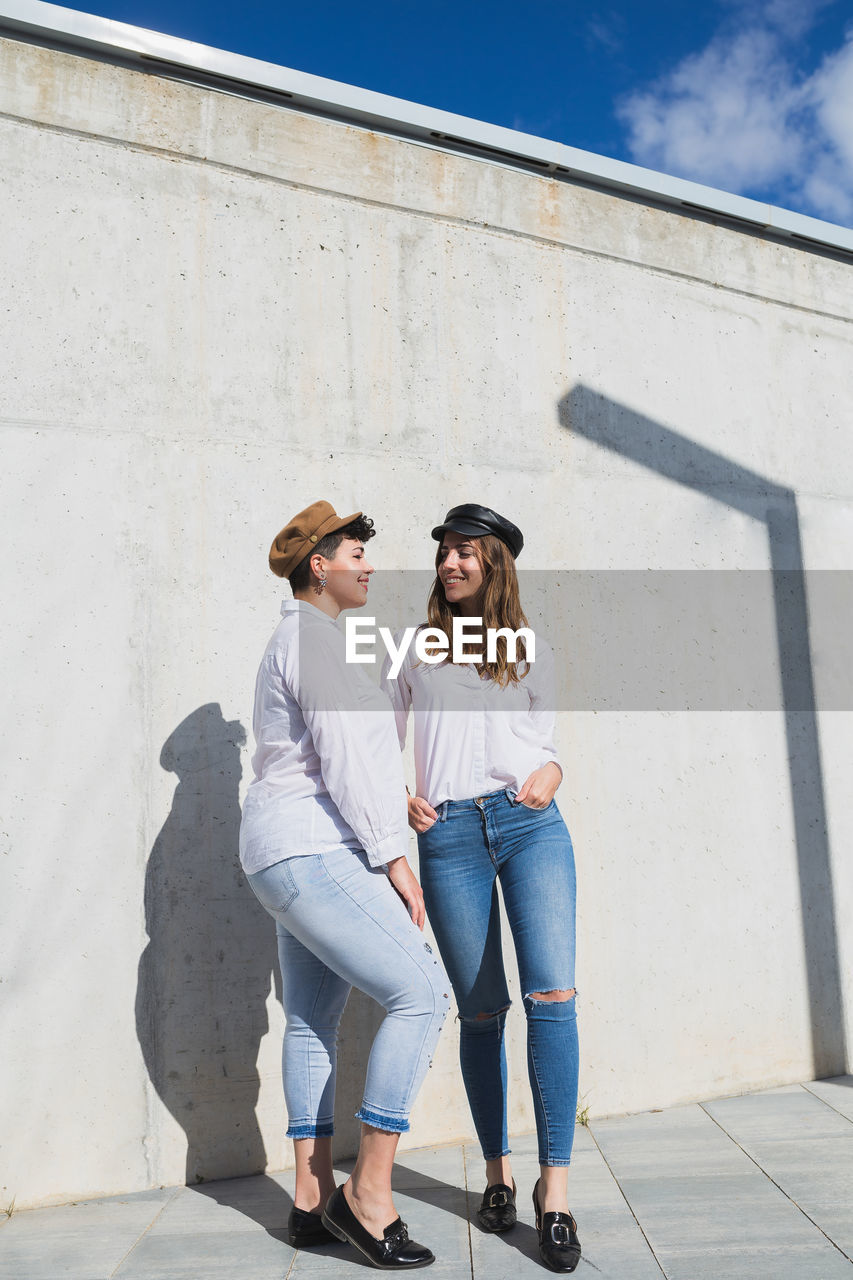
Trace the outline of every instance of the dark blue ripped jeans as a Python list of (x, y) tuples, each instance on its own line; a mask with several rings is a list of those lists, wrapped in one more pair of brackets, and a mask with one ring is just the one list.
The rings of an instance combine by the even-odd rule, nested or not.
[(507, 1076), (504, 1034), (509, 997), (503, 960), (497, 886), (499, 880), (516, 953), (527, 1021), (528, 1071), (532, 1090), (541, 1165), (563, 1166), (570, 1164), (576, 1112), (578, 1083), (578, 1046), (575, 1001), (534, 1000), (531, 994), (574, 989), (576, 880), (570, 835), (555, 802), (538, 811), (517, 802), (512, 791), (499, 791), (466, 801), (445, 801), (437, 807), (438, 820), (418, 838), (421, 878), (428, 915), (453, 987), (461, 1022), (461, 1071), (479, 1140), (486, 1160), (507, 1154)]

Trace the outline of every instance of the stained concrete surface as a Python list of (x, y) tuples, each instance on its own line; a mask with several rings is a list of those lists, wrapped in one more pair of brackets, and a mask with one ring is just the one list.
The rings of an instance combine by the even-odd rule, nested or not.
[[(853, 1276), (853, 1075), (578, 1126), (569, 1197), (579, 1225), (584, 1254), (577, 1275), (617, 1280), (822, 1280)], [(244, 1280), (338, 1279), (367, 1265), (346, 1245), (294, 1251), (285, 1239), (291, 1173), (219, 1181), (13, 1213), (0, 1228), (0, 1280)], [(483, 1185), (482, 1161), (470, 1145), (424, 1148), (402, 1154), (395, 1173), (395, 1201), (413, 1236), (430, 1244), (438, 1257), (429, 1274), (437, 1280), (513, 1280), (545, 1274), (538, 1261), (530, 1192), (538, 1172), (535, 1137), (528, 1135), (514, 1141), (514, 1170), (518, 1188), (519, 1226), (501, 1238), (481, 1233), (474, 1216)]]

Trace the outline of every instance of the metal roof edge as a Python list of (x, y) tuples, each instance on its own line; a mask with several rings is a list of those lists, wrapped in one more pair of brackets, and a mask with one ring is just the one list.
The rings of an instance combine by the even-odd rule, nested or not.
[(97, 56), (120, 56), (123, 61), (138, 61), (140, 68), (156, 74), (158, 67), (171, 74), (200, 73), (234, 92), (237, 85), (284, 97), (289, 107), (317, 112), (359, 126), (498, 161), (620, 192), (631, 198), (647, 198), (672, 208), (714, 216), (799, 243), (853, 254), (853, 229), (628, 163), (520, 132), (234, 53), (37, 0), (0, 0), (0, 34), (60, 41), (63, 47)]

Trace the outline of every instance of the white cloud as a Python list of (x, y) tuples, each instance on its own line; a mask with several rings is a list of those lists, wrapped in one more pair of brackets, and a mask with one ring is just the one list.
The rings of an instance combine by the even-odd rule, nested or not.
[(729, 0), (730, 7), (734, 10), (743, 25), (766, 25), (793, 39), (799, 38), (813, 25), (820, 12), (833, 4), (836, 0), (754, 0), (750, 3), (744, 4), (743, 0)]
[(725, 189), (761, 197), (771, 191), (773, 200), (836, 221), (853, 221), (853, 30), (841, 48), (826, 57), (817, 71), (805, 76), (794, 63), (795, 43), (827, 0), (809, 5), (800, 0), (769, 0), (750, 6), (738, 27), (727, 26), (702, 50), (685, 58), (659, 81), (621, 101), (616, 113), (627, 129), (631, 157), (639, 163)]
[(845, 45), (834, 55), (829, 56), (811, 79), (810, 88), (818, 120), (827, 138), (853, 173), (853, 34)]
[(622, 24), (616, 15), (611, 14), (606, 21), (595, 15), (586, 21), (585, 30), (588, 43), (596, 44), (602, 47), (606, 53), (613, 55), (621, 51), (623, 46)]
[(730, 34), (735, 31), (756, 28), (769, 28), (787, 39), (798, 39), (814, 26), (822, 13), (837, 4), (839, 0), (718, 0), (719, 5), (731, 15), (723, 25), (723, 32)]

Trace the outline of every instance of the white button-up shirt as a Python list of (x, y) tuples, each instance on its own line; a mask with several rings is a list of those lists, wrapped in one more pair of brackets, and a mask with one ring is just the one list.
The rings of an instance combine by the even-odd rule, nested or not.
[[(400, 745), (405, 746), (408, 711), (414, 711), (414, 747), (417, 795), (426, 799), (433, 807), (445, 800), (470, 799), (503, 788), (518, 791), (532, 772), (550, 761), (558, 763), (554, 742), (556, 704), (553, 651), (540, 635), (536, 635), (536, 659), (520, 683), (502, 688), (491, 679), (481, 679), (473, 664), (454, 664), (448, 661), (433, 665), (418, 660), (412, 642), (396, 679), (389, 679), (390, 657), (383, 664), (381, 683), (394, 708)], [(394, 639), (399, 649), (402, 631)]]
[(334, 621), (307, 601), (287, 600), (282, 606), (282, 617), (263, 655), (256, 681), (253, 726), (257, 747), (252, 760), (255, 775), (244, 802), (240, 832), (240, 859), (246, 872), (255, 872), (285, 858), (361, 847), (374, 867), (407, 853), (408, 834), (404, 779), (393, 715), (387, 698), (358, 665), (345, 663), (345, 637)]

